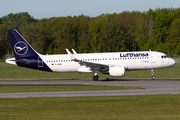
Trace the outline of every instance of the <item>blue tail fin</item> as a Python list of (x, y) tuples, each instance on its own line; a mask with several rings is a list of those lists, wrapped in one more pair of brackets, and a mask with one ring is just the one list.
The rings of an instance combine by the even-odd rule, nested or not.
[(17, 30), (8, 30), (9, 37), (11, 42), (12, 47), (16, 60), (19, 59), (33, 59), (39, 57), (38, 54), (28, 43), (19, 33)]
[(19, 66), (26, 67), (34, 69), (42, 70), (47, 71), (51, 71), (52, 73), (52, 71), (44, 62), (41, 58), (42, 55), (38, 54), (28, 43), (19, 33), (17, 30), (8, 30), (8, 32), (11, 43), (15, 58), (16, 59), (11, 59), (5, 60), (9, 63), (12, 64), (12, 63), (17, 65)]

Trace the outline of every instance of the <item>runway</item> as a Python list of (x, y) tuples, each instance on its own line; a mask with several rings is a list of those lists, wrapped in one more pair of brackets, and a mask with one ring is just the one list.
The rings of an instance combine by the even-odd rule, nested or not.
[(100, 85), (119, 86), (126, 86), (141, 87), (145, 89), (140, 89), (120, 90), (109, 90), (89, 91), (71, 91), (51, 92), (37, 92), (17, 93), (0, 93), (0, 98), (18, 98), (37, 97), (69, 97), (88, 96), (108, 96), (127, 95), (141, 95), (160, 94), (180, 94), (180, 79), (157, 79), (154, 81), (150, 79), (101, 79), (98, 81), (94, 81), (90, 79), (23, 79), (19, 80), (15, 79), (9, 80), (5, 79), (7, 80), (0, 80), (0, 85)]

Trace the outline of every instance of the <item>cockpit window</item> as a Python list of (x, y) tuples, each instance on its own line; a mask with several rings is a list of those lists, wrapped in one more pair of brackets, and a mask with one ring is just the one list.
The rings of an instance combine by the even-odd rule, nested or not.
[(162, 55), (164, 56), (161, 56), (161, 58), (168, 58), (170, 57), (166, 55)]

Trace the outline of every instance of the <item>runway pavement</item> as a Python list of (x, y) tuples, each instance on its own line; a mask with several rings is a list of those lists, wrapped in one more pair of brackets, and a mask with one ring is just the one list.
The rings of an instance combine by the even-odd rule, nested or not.
[(0, 98), (17, 98), (36, 97), (68, 97), (87, 96), (107, 96), (126, 95), (140, 95), (159, 94), (180, 94), (180, 79), (158, 79), (154, 81), (150, 79), (101, 79), (98, 81), (94, 81), (90, 79), (22, 79), (20, 80), (14, 79), (10, 80), (0, 80), (0, 85), (100, 85), (119, 86), (128, 86), (141, 87), (146, 89), (142, 89), (122, 90), (109, 90), (89, 91), (71, 91), (51, 92), (38, 92), (18, 93), (0, 93)]

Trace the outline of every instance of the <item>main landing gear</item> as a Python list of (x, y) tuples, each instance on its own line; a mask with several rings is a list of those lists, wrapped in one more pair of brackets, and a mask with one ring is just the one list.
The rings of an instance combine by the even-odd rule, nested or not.
[(151, 72), (152, 76), (152, 80), (155, 80), (156, 77), (154, 75), (154, 70), (152, 68)]
[(96, 81), (98, 81), (99, 77), (97, 74), (99, 73), (95, 73), (94, 77), (93, 75), (93, 80)]
[(99, 76), (98, 75), (94, 75), (93, 78), (94, 81), (98, 81)]

